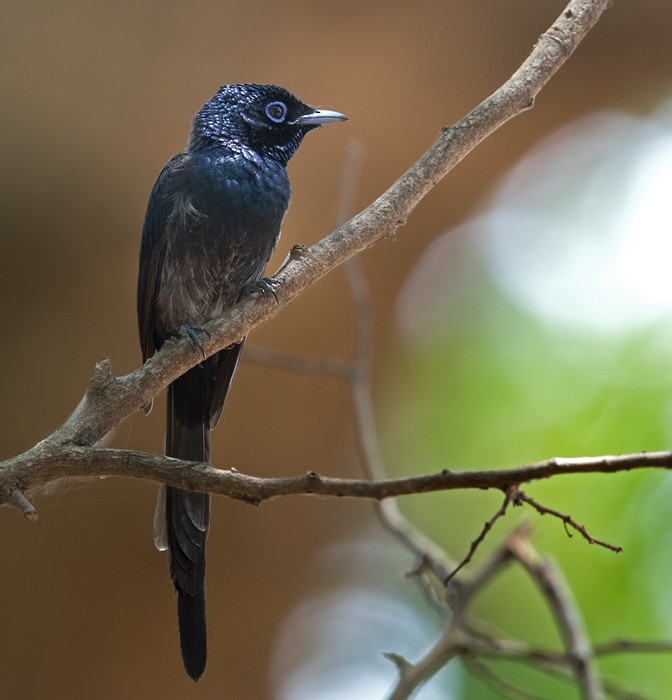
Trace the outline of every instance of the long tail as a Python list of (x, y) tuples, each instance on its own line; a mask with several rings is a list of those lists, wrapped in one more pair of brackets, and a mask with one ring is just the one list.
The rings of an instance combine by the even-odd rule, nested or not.
[[(210, 495), (185, 491), (169, 486), (162, 486), (159, 493), (154, 525), (154, 537), (157, 548), (170, 551), (170, 574), (177, 596), (178, 622), (183, 662), (188, 675), (197, 682), (203, 674), (207, 660), (207, 648), (205, 594), (206, 546), (210, 513)], [(224, 350), (188, 372), (167, 388), (167, 421), (165, 447), (165, 455), (192, 461), (210, 461), (210, 432), (217, 422), (244, 344), (240, 343)]]
[[(205, 669), (207, 657), (205, 594), (206, 546), (209, 524), (210, 498), (208, 494), (190, 492), (171, 487), (165, 487), (165, 517), (167, 546), (170, 552), (170, 574), (177, 596), (178, 623), (182, 656), (186, 672), (195, 681), (199, 680)], [(212, 393), (209, 366), (197, 366), (168, 387), (167, 406), (166, 455), (186, 460), (210, 461), (210, 404)]]

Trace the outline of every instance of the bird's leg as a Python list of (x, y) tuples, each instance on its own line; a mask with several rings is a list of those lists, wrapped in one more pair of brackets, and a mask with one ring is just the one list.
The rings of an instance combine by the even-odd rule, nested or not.
[(180, 337), (188, 338), (193, 348), (201, 352), (204, 360), (206, 359), (206, 356), (203, 344), (199, 336), (199, 332), (210, 338), (211, 334), (205, 327), (197, 325), (191, 325), (185, 324), (180, 327), (179, 333)]

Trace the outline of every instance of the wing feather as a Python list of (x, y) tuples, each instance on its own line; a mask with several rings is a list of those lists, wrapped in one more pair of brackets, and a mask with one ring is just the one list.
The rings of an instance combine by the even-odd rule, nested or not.
[(166, 247), (166, 224), (174, 206), (174, 191), (173, 180), (175, 174), (183, 164), (188, 155), (183, 153), (175, 156), (167, 163), (158, 178), (151, 193), (143, 226), (137, 294), (137, 304), (139, 331), (143, 362), (153, 355), (157, 348), (155, 317), (158, 296)]

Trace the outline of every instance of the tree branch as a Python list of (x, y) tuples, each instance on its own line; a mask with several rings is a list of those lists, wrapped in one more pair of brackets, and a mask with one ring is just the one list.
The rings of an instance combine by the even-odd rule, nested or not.
[(243, 474), (234, 469), (223, 470), (206, 463), (191, 462), (133, 450), (65, 446), (56, 451), (47, 443), (42, 442), (27, 452), (2, 463), (0, 475), (3, 490), (0, 494), (1, 502), (16, 505), (4, 489), (14, 483), (19, 491), (29, 491), (59, 479), (116, 476), (153, 480), (186, 490), (210, 492), (255, 504), (280, 497), (303, 495), (381, 500), (399, 496), (453, 490), (472, 489), (505, 491), (523, 483), (567, 474), (610, 473), (657, 467), (667, 469), (672, 468), (672, 452), (664, 452), (590, 458), (554, 459), (530, 465), (496, 471), (474, 471), (452, 472), (446, 470), (434, 474), (372, 481), (365, 479), (347, 479), (323, 476), (313, 471), (297, 476), (264, 478)]

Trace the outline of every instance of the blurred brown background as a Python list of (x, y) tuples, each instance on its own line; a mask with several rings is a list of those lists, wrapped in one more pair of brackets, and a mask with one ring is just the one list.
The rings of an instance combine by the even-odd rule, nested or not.
[[(118, 374), (132, 370), (139, 362), (135, 315), (135, 285), (140, 228), (150, 188), (165, 161), (184, 146), (190, 117), (221, 83), (268, 82), (283, 84), (311, 104), (348, 113), (350, 123), (311, 135), (290, 167), (294, 196), (273, 270), (293, 243), (311, 244), (333, 227), (346, 145), (355, 139), (367, 150), (356, 206), (362, 207), (383, 190), (431, 143), (441, 125), (458, 119), (510, 75), (564, 4), (531, 0), (455, 0), (451, 2), (231, 2), (168, 0), (28, 2), (6, 0), (1, 12), (0, 84), (2, 88), (0, 290), (1, 364), (4, 369), (0, 454), (4, 458), (26, 449), (54, 429), (77, 404), (96, 361), (109, 356)], [(0, 510), (0, 693), (6, 698), (131, 698), (155, 694), (164, 698), (273, 698), (267, 668), (279, 625), (291, 609), (321, 582), (310, 565), (320, 547), (346, 536), (372, 516), (368, 504), (288, 498), (256, 509), (217, 499), (209, 548), (210, 663), (203, 681), (194, 687), (182, 671), (166, 557), (155, 551), (150, 538), (155, 489), (149, 482), (112, 481), (61, 484), (35, 500), (42, 518), (33, 526), (9, 509)], [(400, 284), (427, 241), (469, 215), (499, 176), (542, 136), (585, 112), (608, 108), (646, 112), (670, 91), (672, 6), (668, 0), (618, 1), (539, 98), (535, 109), (509, 124), (478, 149), (424, 202), (397, 239), (363, 257), (377, 303), (376, 389), (385, 386), (387, 360), (396, 351), (392, 307)], [(341, 476), (358, 476), (348, 390), (334, 381), (302, 377), (243, 364), (214, 440), (214, 463), (260, 475), (291, 475), (310, 469)], [(252, 342), (318, 355), (350, 353), (353, 316), (345, 275), (339, 270), (253, 336)], [(161, 449), (163, 412), (161, 401), (149, 419), (137, 414), (117, 429), (108, 444), (152, 451)]]

